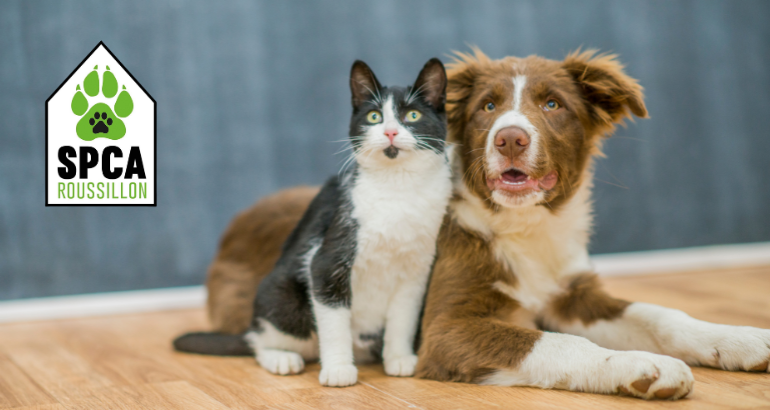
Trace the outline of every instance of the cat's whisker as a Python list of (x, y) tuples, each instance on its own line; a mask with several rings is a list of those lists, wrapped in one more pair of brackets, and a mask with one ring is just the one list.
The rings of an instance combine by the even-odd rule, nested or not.
[(353, 141), (357, 141), (362, 140), (366, 138), (365, 136), (352, 136), (345, 139), (337, 140), (326, 141), (328, 142), (331, 143), (343, 143)]
[(332, 155), (338, 155), (346, 152), (349, 151), (354, 150), (352, 149), (356, 148), (351, 145), (336, 152)]
[(356, 154), (355, 152), (351, 152), (349, 156), (344, 162), (339, 172), (338, 171), (338, 176), (342, 175), (347, 169), (355, 160), (356, 158)]
[(446, 141), (441, 139), (435, 138), (430, 138), (420, 137), (420, 139), (418, 140), (425, 141), (430, 141), (440, 143), (443, 145), (447, 144), (446, 143)]
[(427, 84), (428, 83), (424, 83), (417, 89), (412, 89), (408, 95), (406, 100), (405, 102), (407, 105), (412, 103), (414, 98), (416, 98), (422, 92), (422, 88), (426, 86)]
[(441, 151), (435, 147), (432, 146), (424, 142), (418, 140), (417, 144), (416, 146), (424, 148), (429, 150), (435, 153), (436, 154), (441, 154)]
[(379, 89), (376, 89), (376, 93), (365, 84), (363, 83), (358, 83), (365, 87), (369, 93), (373, 96), (375, 101), (379, 104), (383, 103), (382, 102), (381, 98), (380, 91)]

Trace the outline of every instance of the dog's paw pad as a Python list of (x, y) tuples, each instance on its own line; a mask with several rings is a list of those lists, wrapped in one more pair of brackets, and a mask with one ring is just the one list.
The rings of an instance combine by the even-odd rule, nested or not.
[[(677, 393), (678, 389), (676, 388), (661, 388), (663, 389), (656, 390), (654, 393), (654, 397), (658, 399), (662, 399), (662, 400), (671, 398)], [(688, 391), (683, 395), (686, 395), (690, 392)]]
[(257, 355), (257, 360), (261, 366), (273, 374), (286, 375), (299, 374), (304, 368), (304, 360), (300, 355), (294, 352), (279, 350), (266, 349), (258, 351)]
[(322, 369), (319, 375), (319, 381), (323, 386), (336, 387), (342, 387), (354, 385), (357, 380), (357, 368), (353, 365), (338, 365), (334, 366), (322, 366)]
[(767, 360), (755, 366), (748, 369), (748, 371), (753, 372), (761, 372), (770, 371), (770, 360)]
[(670, 357), (644, 352), (627, 352), (612, 357), (614, 363), (610, 363), (616, 371), (620, 372), (621, 385), (617, 386), (615, 392), (619, 394), (645, 399), (678, 399), (687, 396), (691, 391), (694, 381), (691, 370), (683, 361)]
[(412, 354), (384, 361), (384, 372), (390, 376), (405, 377), (413, 376), (418, 359), (417, 356)]
[(640, 392), (645, 393), (648, 391), (650, 386), (657, 380), (658, 376), (659, 375), (655, 374), (651, 377), (643, 378), (631, 383), (631, 387)]

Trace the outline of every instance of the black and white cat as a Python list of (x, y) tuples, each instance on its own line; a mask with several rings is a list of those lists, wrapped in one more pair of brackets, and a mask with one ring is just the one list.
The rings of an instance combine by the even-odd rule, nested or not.
[[(296, 374), (303, 370), (305, 360), (321, 360), (319, 381), (326, 386), (350, 386), (357, 382), (355, 362), (383, 359), (386, 374), (394, 376), (412, 376), (417, 362), (413, 344), (436, 248), (436, 240), (451, 193), (450, 168), (445, 150), (446, 124), (445, 104), (447, 79), (443, 63), (433, 58), (424, 67), (412, 87), (383, 87), (365, 62), (356, 61), (352, 67), (350, 82), (353, 110), (350, 126), (353, 166), (327, 181), (284, 245), (283, 252), (274, 269), (260, 285), (255, 299), (253, 327), (244, 337), (262, 367), (275, 374)], [(202, 352), (198, 349), (186, 349), (182, 337), (174, 344), (181, 350)]]

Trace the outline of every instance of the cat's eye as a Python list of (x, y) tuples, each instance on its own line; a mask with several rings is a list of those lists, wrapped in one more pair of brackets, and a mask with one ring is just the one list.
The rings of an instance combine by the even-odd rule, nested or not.
[(374, 110), (367, 113), (366, 117), (369, 123), (378, 123), (382, 122), (382, 117), (379, 111)]
[(544, 111), (554, 111), (560, 108), (561, 106), (558, 102), (552, 99), (551, 99), (547, 101), (543, 107)]
[(408, 122), (415, 122), (419, 120), (422, 116), (422, 115), (419, 111), (415, 110), (411, 110), (409, 111), (408, 111), (405, 117), (405, 121)]
[(493, 102), (489, 102), (484, 106), (484, 110), (487, 112), (492, 112), (494, 111), (496, 107), (494, 103)]

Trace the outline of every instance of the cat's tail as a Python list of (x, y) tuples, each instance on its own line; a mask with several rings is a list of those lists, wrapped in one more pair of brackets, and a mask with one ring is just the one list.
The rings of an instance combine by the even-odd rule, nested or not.
[(176, 338), (173, 342), (173, 346), (177, 351), (209, 355), (228, 356), (251, 356), (254, 352), (244, 339), (244, 334), (228, 334), (209, 332), (194, 332), (182, 335)]

